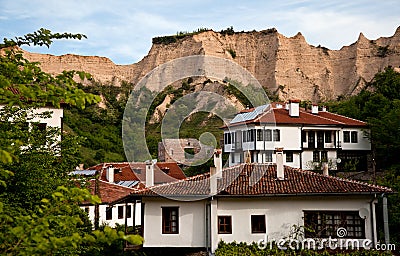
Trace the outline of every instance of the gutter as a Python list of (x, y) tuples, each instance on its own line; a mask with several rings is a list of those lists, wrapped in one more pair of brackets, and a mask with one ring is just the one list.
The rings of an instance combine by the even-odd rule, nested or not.
[[(358, 196), (375, 195), (383, 192), (359, 192), (345, 193), (347, 192), (339, 193), (324, 193), (286, 193), (285, 194), (281, 193), (268, 194), (246, 195), (234, 195), (230, 194), (222, 195), (219, 194), (215, 195), (213, 197), (221, 198), (261, 198), (272, 197), (270, 198), (279, 197), (314, 196), (322, 196), (326, 197), (333, 196), (350, 196), (348, 195)], [(202, 195), (176, 195), (172, 194), (166, 195), (161, 195), (155, 194), (153, 195), (129, 195), (133, 198), (142, 198), (146, 197), (151, 198), (162, 197), (166, 197), (168, 200), (168, 197), (177, 198), (183, 198), (204, 199), (209, 198), (213, 196), (204, 194)], [(110, 204), (115, 204), (123, 202), (125, 198), (121, 198), (121, 200), (115, 201)], [(169, 199), (172, 200), (174, 199)]]
[(385, 243), (388, 245), (390, 242), (389, 230), (388, 211), (387, 202), (387, 198), (385, 194), (386, 193), (382, 193), (383, 203), (382, 212), (383, 210), (383, 215), (384, 229), (384, 233)]
[(374, 202), (376, 199), (376, 194), (375, 194), (373, 199), (370, 202), (370, 215), (371, 229), (372, 243), (372, 247), (374, 248), (376, 247), (376, 243), (375, 238), (376, 232), (375, 221), (376, 223), (375, 216), (375, 211)]

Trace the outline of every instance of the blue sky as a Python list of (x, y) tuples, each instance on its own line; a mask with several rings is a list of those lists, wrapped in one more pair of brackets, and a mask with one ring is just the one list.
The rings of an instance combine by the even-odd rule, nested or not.
[(145, 1), (121, 0), (18, 0), (0, 0), (0, 38), (11, 38), (33, 32), (43, 27), (55, 32), (83, 33), (89, 38), (81, 41), (67, 40), (57, 41), (49, 48), (23, 48), (29, 51), (60, 55), (69, 53), (110, 58), (115, 64), (130, 64), (141, 60), (151, 48), (151, 39), (156, 36), (175, 34), (179, 31), (192, 31), (203, 26), (217, 31), (233, 26), (235, 31), (246, 31), (276, 28), (280, 34), (290, 37), (301, 31), (309, 44), (320, 45), (335, 50), (355, 42), (361, 31), (368, 39), (375, 39), (381, 36), (392, 36), (400, 23), (400, 4), (398, 0), (371, 1), (367, 0), (336, 0), (332, 1), (312, 0), (245, 1), (225, 0), (216, 1), (206, 0), (199, 1), (177, 0), (149, 0)]

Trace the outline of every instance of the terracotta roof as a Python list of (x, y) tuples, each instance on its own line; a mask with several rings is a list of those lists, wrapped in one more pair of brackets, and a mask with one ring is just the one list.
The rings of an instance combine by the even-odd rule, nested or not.
[[(112, 165), (117, 171), (114, 172), (114, 182), (127, 181), (146, 181), (146, 176), (145, 172), (147, 164), (143, 163), (115, 162), (117, 163), (104, 163), (88, 168), (88, 170), (98, 170), (100, 173), (100, 180), (104, 181), (108, 181), (106, 175), (106, 168)], [(167, 163), (163, 163), (159, 162), (161, 163), (156, 163), (154, 170), (154, 180), (155, 184), (158, 184), (176, 181), (177, 180), (186, 178), (181, 168), (177, 164), (172, 162)]]
[[(130, 188), (118, 185), (103, 181), (99, 180), (98, 181), (99, 191), (98, 195), (103, 203), (110, 203), (120, 198), (128, 195), (137, 190)], [(95, 195), (95, 184), (96, 180), (95, 179), (91, 179), (90, 181), (89, 179), (89, 186), (88, 188), (91, 193), (91, 194)], [(83, 202), (83, 204), (87, 203), (89, 202)]]
[[(265, 112), (259, 115), (253, 119), (243, 122), (239, 122), (228, 125), (231, 126), (235, 126), (243, 124), (256, 124), (263, 123), (278, 124), (287, 124), (310, 125), (337, 126), (357, 126), (364, 127), (368, 125), (365, 122), (325, 111), (319, 111), (318, 114), (313, 114), (309, 111), (299, 108), (299, 117), (293, 117), (289, 116), (288, 110), (284, 108), (284, 103), (272, 103), (273, 109), (267, 108)], [(283, 107), (277, 108), (277, 104), (279, 104)], [(250, 112), (255, 110), (254, 108), (249, 110)], [(226, 128), (227, 126), (222, 127)]]
[(95, 170), (99, 171), (100, 175), (100, 180), (104, 181), (108, 181), (106, 177), (106, 173), (105, 169), (111, 165), (115, 168), (120, 170), (119, 171), (114, 173), (114, 181), (116, 182), (120, 181), (139, 180), (139, 179), (131, 169), (129, 163), (125, 162), (120, 162), (122, 163), (104, 163), (100, 164), (87, 168), (89, 170)]
[(176, 179), (185, 179), (186, 177), (182, 170), (177, 164), (178, 163), (170, 162), (157, 162), (156, 164), (162, 171), (167, 173), (170, 176), (175, 178)]
[[(279, 181), (276, 177), (276, 165), (260, 164), (242, 164), (224, 169), (222, 179), (218, 180), (218, 196), (277, 196), (300, 195), (336, 195), (394, 193), (390, 188), (370, 184), (357, 181), (330, 176), (326, 176), (311, 171), (307, 171), (286, 166), (284, 167), (285, 179)], [(201, 196), (208, 195), (210, 191), (209, 188), (210, 184), (209, 173), (207, 173), (171, 183), (152, 187), (136, 191), (132, 194), (140, 196), (155, 196), (159, 195), (170, 196)]]
[(339, 122), (345, 123), (346, 125), (351, 126), (365, 126), (367, 125), (366, 122), (361, 121), (356, 119), (351, 118), (337, 114), (325, 111), (321, 111), (317, 114), (320, 115), (322, 117), (335, 120)]

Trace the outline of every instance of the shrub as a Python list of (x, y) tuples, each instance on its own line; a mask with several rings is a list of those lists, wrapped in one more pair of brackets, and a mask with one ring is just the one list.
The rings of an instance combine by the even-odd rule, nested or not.
[(227, 50), (230, 54), (232, 57), (233, 58), (237, 57), (236, 56), (236, 51), (231, 48), (227, 49)]

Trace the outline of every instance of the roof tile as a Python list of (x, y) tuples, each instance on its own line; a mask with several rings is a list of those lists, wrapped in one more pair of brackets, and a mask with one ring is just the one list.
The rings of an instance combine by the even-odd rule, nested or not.
[[(374, 185), (362, 182), (330, 176), (326, 176), (311, 171), (307, 171), (286, 166), (284, 167), (285, 177), (284, 181), (276, 179), (276, 165), (260, 164), (242, 164), (232, 167), (224, 169), (222, 179), (218, 179), (218, 195), (245, 196), (300, 195), (318, 194), (319, 195), (323, 194), (327, 195), (332, 194), (355, 194), (394, 193), (391, 189), (386, 187)], [(210, 194), (210, 184), (209, 173), (183, 179), (182, 180), (136, 191), (134, 194), (145, 196), (155, 196), (159, 195), (174, 196), (202, 196)]]

